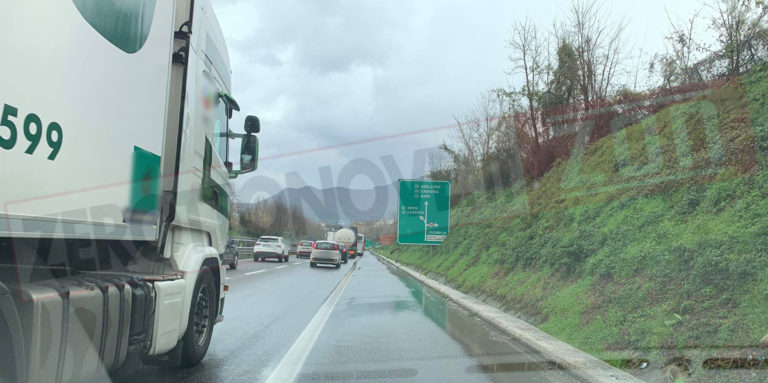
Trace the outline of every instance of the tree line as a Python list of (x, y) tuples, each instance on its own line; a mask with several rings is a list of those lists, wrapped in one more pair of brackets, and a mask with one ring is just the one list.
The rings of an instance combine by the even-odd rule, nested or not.
[[(480, 189), (491, 190), (498, 187), (509, 187), (525, 179), (534, 180), (545, 174), (557, 160), (566, 158), (574, 147), (575, 135), (564, 135), (554, 131), (556, 117), (568, 113), (582, 115), (602, 105), (628, 102), (664, 92), (673, 88), (739, 75), (768, 58), (768, 34), (765, 27), (768, 5), (762, 0), (718, 0), (714, 5), (706, 5), (688, 20), (678, 21), (666, 13), (671, 32), (665, 38), (666, 52), (654, 54), (646, 63), (631, 54), (632, 46), (626, 37), (626, 21), (617, 21), (599, 0), (574, 0), (568, 8), (565, 17), (554, 21), (548, 30), (544, 30), (528, 18), (513, 22), (507, 44), (509, 69), (506, 74), (510, 85), (486, 91), (468, 111), (454, 118), (456, 125), (450, 138), (440, 146), (446, 156), (432, 156), (428, 176), (433, 179), (453, 181), (452, 192), (460, 196)], [(610, 133), (610, 121), (598, 121), (587, 138), (591, 142)], [(706, 28), (716, 36), (707, 40), (699, 28)], [(643, 86), (641, 77), (647, 78)]]
[(263, 235), (272, 235), (295, 239), (323, 239), (325, 234), (322, 225), (307, 218), (299, 207), (288, 205), (282, 198), (274, 198), (261, 200), (255, 203), (234, 203), (230, 218), (230, 235), (242, 237), (258, 238)]

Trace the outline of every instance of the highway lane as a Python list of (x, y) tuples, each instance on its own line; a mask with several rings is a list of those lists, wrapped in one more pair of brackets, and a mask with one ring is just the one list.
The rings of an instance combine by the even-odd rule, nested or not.
[(366, 256), (359, 263), (354, 275), (313, 348), (299, 376), (298, 382), (368, 381), (373, 380), (424, 382), (574, 382), (571, 376), (550, 366), (535, 353), (469, 315), (464, 310), (447, 302), (435, 292), (419, 283), (409, 276), (384, 264), (372, 256)]
[[(389, 268), (369, 254), (337, 269), (329, 268), (311, 269), (307, 261), (292, 257), (289, 263), (267, 262), (241, 262), (238, 270), (228, 271), (230, 288), (224, 309), (225, 321), (215, 326), (209, 353), (200, 365), (193, 368), (143, 367), (134, 380), (168, 382), (249, 382), (280, 381), (286, 371), (300, 382), (373, 381), (438, 382), (574, 382), (569, 375), (555, 369), (530, 351), (465, 313), (407, 276)], [(325, 309), (329, 315), (318, 323), (318, 316)]]
[[(159, 367), (145, 367), (134, 377), (143, 381), (172, 382), (258, 382), (265, 380), (339, 281), (352, 264), (343, 265), (340, 270), (324, 267), (310, 269), (307, 259), (297, 260), (293, 255), (287, 264), (274, 261), (256, 262), (241, 262), (237, 270), (227, 270), (227, 276), (230, 290), (227, 294), (224, 310), (224, 321), (215, 326), (211, 343), (208, 353), (200, 365), (188, 369)], [(248, 275), (249, 272), (264, 271)]]

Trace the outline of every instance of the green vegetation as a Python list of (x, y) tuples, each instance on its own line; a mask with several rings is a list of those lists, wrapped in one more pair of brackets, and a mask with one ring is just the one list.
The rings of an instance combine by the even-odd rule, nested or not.
[(762, 65), (739, 78), (722, 83), (701, 96), (676, 105), (669, 106), (631, 126), (588, 144), (580, 167), (574, 172), (573, 162), (559, 160), (542, 178), (526, 187), (473, 193), (453, 208), (451, 234), (432, 254), (423, 246), (390, 246), (384, 252), (424, 272), (444, 278), (447, 283), (465, 292), (491, 297), (547, 332), (582, 349), (603, 356), (615, 351), (630, 356), (638, 350), (671, 356), (686, 348), (754, 346), (768, 330), (768, 170), (764, 156), (768, 151), (768, 65)]

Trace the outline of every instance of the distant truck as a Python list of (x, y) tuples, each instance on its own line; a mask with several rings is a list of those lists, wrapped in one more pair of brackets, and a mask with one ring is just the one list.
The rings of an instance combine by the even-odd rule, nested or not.
[(129, 375), (143, 364), (197, 365), (207, 353), (214, 324), (223, 319), (226, 272), (220, 257), (225, 252), (233, 190), (229, 180), (257, 168), (259, 119), (251, 115), (245, 118), (245, 134), (232, 133), (228, 120), (241, 108), (231, 95), (231, 72), (225, 39), (209, 0), (113, 0), (29, 1), (17, 0), (0, 3), (0, 23), (8, 35), (0, 39), (0, 51), (14, 56), (0, 61), (0, 172), (2, 178), (0, 228), (0, 382), (71, 382), (108, 380), (107, 374)]
[(359, 256), (363, 256), (365, 251), (365, 243), (366, 245), (365, 236), (362, 234), (358, 234), (357, 237), (357, 253)]
[(341, 229), (335, 232), (333, 236), (333, 241), (335, 241), (344, 244), (348, 251), (348, 258), (354, 258), (357, 256), (358, 252), (357, 248), (358, 244), (358, 240), (357, 227), (350, 226)]

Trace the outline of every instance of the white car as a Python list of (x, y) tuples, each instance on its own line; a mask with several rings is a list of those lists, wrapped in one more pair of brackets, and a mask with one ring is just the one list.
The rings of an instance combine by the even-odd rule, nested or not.
[(303, 240), (298, 243), (297, 252), (297, 258), (310, 258), (310, 254), (311, 254), (314, 243), (315, 242), (307, 240)]
[(289, 258), (289, 247), (283, 237), (273, 236), (262, 236), (257, 241), (253, 249), (253, 257), (254, 261), (263, 261), (266, 259), (271, 258), (278, 259), (279, 262), (288, 262)]
[(341, 257), (340, 246), (338, 243), (329, 241), (317, 241), (315, 243), (310, 256), (310, 267), (313, 268), (320, 264), (334, 265), (338, 269), (341, 265)]

